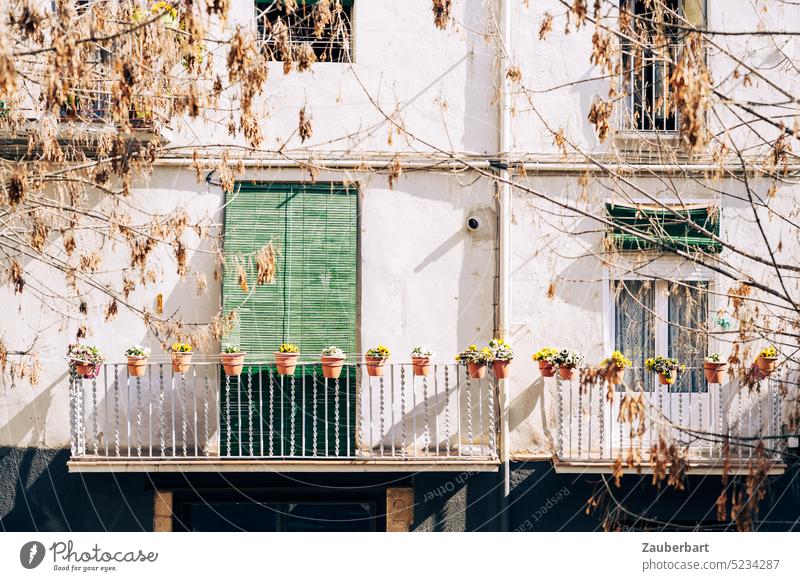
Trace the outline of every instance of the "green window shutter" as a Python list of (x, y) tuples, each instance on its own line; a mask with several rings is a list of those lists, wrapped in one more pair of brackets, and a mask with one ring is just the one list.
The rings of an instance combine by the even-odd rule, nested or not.
[[(358, 190), (338, 184), (238, 183), (226, 199), (224, 248), (226, 266), (223, 281), (223, 310), (227, 313), (237, 310), (239, 323), (222, 339), (248, 352), (248, 362), (272, 361), (272, 354), (282, 342), (294, 342), (301, 348), (301, 361), (315, 358), (326, 345), (337, 345), (351, 355), (356, 352), (357, 228)], [(270, 421), (272, 417), (273, 456), (353, 456), (355, 448), (355, 374), (352, 367), (345, 367), (338, 385), (328, 381), (327, 392), (319, 365), (299, 366), (293, 379), (274, 376), (274, 366), (246, 366), (243, 375), (227, 384), (222, 378), (220, 416), (220, 453), (225, 456), (229, 447), (233, 455), (269, 456)], [(257, 286), (253, 255), (271, 241), (277, 251), (275, 284)], [(237, 264), (244, 268), (248, 284), (247, 293), (240, 284)], [(335, 424), (337, 395), (340, 421), (337, 441)], [(315, 422), (311, 409), (314, 397), (318, 402)], [(270, 392), (274, 400), (273, 414), (269, 413)], [(227, 409), (231, 410), (231, 427), (227, 425)], [(292, 417), (296, 434), (292, 448)], [(249, 419), (253, 415), (253, 430), (251, 434)], [(313, 448), (315, 430), (317, 449)]]
[(606, 212), (609, 219), (613, 224), (608, 231), (608, 239), (616, 249), (627, 251), (650, 250), (679, 251), (703, 251), (709, 253), (720, 253), (723, 247), (720, 243), (687, 222), (689, 220), (719, 238), (720, 226), (719, 210), (707, 207), (686, 209), (661, 209), (639, 208), (610, 204), (606, 204)]
[[(226, 266), (223, 284), (223, 308), (226, 313), (236, 309), (240, 324), (224, 339), (237, 344), (255, 358), (270, 356), (282, 342), (298, 343), (302, 353), (316, 356), (325, 346), (334, 344), (353, 354), (356, 349), (357, 190), (336, 184), (247, 184), (241, 183), (228, 196), (225, 217), (225, 254)], [(271, 240), (278, 254), (275, 284), (255, 286), (256, 268), (251, 256)], [(236, 263), (244, 265), (249, 288), (247, 292), (240, 286)]]

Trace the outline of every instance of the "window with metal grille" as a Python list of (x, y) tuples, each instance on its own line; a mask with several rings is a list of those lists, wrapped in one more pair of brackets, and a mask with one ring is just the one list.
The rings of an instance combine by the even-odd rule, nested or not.
[(295, 0), (291, 2), (284, 0), (255, 0), (255, 10), (258, 36), (269, 59), (275, 61), (296, 61), (308, 58), (309, 49), (316, 61), (329, 62), (351, 62), (351, 43), (353, 0)]
[(703, 376), (703, 361), (708, 352), (708, 336), (705, 329), (708, 315), (708, 299), (709, 283), (704, 281), (670, 282), (661, 280), (618, 280), (613, 283), (614, 301), (614, 348), (623, 352), (634, 363), (626, 373), (625, 382), (631, 386), (641, 385), (644, 391), (653, 391), (656, 377), (644, 368), (644, 360), (659, 354), (675, 358), (687, 366), (686, 371), (678, 374), (676, 382), (668, 387), (668, 392), (706, 392), (707, 388)]
[(686, 34), (693, 26), (700, 27), (704, 23), (705, 0), (620, 0), (620, 11), (630, 23), (629, 39), (622, 39), (622, 84), (625, 91), (626, 112), (623, 123), (623, 130), (675, 132), (679, 129), (679, 122), (670, 84), (670, 80)]

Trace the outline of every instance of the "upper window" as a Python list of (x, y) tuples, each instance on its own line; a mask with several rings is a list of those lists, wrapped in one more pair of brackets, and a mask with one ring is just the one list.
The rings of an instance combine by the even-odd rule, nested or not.
[(297, 61), (347, 62), (351, 61), (351, 39), (353, 0), (255, 0), (255, 10), (258, 34), (269, 60), (288, 62)]
[(679, 56), (683, 38), (694, 27), (701, 27), (704, 21), (705, 0), (620, 0), (621, 22), (627, 23), (623, 31), (622, 54), (622, 70), (626, 104), (625, 129), (640, 131), (656, 131), (673, 132), (678, 130), (679, 122), (670, 84), (670, 79)]

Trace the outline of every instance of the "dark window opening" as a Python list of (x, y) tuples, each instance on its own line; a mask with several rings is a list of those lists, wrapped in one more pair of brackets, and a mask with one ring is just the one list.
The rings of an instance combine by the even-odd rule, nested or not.
[(255, 9), (258, 37), (269, 60), (278, 61), (293, 61), (308, 60), (308, 55), (303, 56), (309, 49), (313, 52), (314, 60), (322, 62), (351, 62), (351, 43), (353, 0), (298, 0), (294, 10), (287, 9), (285, 0), (256, 0)]

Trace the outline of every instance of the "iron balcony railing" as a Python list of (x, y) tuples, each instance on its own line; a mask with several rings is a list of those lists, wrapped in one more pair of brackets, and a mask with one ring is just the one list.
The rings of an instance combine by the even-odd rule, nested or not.
[(169, 362), (148, 364), (144, 377), (129, 377), (125, 363), (102, 365), (95, 379), (84, 379), (70, 373), (70, 410), (73, 459), (175, 460), (180, 459), (224, 461), (228, 459), (321, 460), (495, 460), (498, 456), (498, 400), (494, 378), (470, 379), (464, 366), (453, 364), (432, 364), (427, 377), (413, 375), (410, 363), (386, 364), (384, 377), (369, 377), (365, 364), (346, 364), (339, 379), (324, 379), (318, 363), (300, 363), (292, 376), (278, 376), (273, 362), (248, 362), (240, 376), (225, 377), (219, 362), (193, 362), (187, 373), (173, 373)]
[[(785, 443), (781, 413), (781, 394), (786, 392), (785, 381), (776, 376), (760, 380), (751, 387), (735, 381), (718, 384), (707, 384), (699, 390), (677, 391), (674, 386), (661, 385), (656, 381), (645, 383), (642, 370), (629, 370), (626, 375), (639, 378), (626, 387), (617, 386), (608, 398), (608, 384), (583, 382), (578, 378), (567, 381), (557, 377), (549, 379), (556, 394), (556, 436), (557, 456), (560, 461), (583, 463), (612, 463), (620, 456), (624, 463), (631, 449), (639, 451), (644, 462), (648, 462), (651, 446), (661, 443), (675, 444), (693, 463), (721, 464), (726, 460), (753, 458), (759, 441), (763, 440), (768, 457), (777, 459)], [(625, 413), (621, 419), (620, 412), (625, 397), (640, 397), (644, 409), (632, 425)]]

